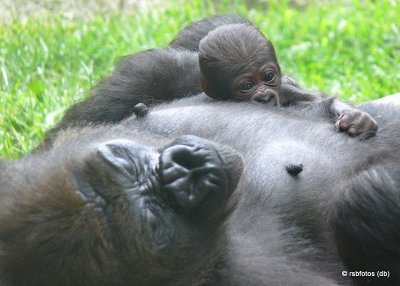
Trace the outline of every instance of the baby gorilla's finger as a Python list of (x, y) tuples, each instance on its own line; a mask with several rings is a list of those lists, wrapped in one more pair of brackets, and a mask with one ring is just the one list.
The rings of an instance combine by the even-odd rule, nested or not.
[(378, 124), (377, 123), (368, 113), (362, 112), (362, 120), (360, 120), (360, 124), (359, 129), (360, 130), (359, 135), (360, 133), (359, 138), (360, 140), (364, 140), (375, 136), (377, 132), (378, 128)]
[(348, 130), (349, 134), (351, 132), (356, 136), (360, 135), (360, 139), (363, 139), (368, 138), (375, 135), (378, 127), (376, 121), (368, 114), (364, 112), (361, 112), (358, 117), (355, 118), (355, 122), (353, 126)]
[(377, 132), (378, 126), (376, 122), (368, 113), (357, 110), (345, 110), (340, 116), (338, 120), (334, 126), (341, 131), (347, 131), (348, 135), (354, 137), (359, 136), (360, 140), (366, 139), (374, 136)]
[(359, 115), (360, 112), (356, 110), (346, 110), (339, 116), (338, 120), (335, 125), (339, 131), (348, 131), (355, 123), (356, 119)]

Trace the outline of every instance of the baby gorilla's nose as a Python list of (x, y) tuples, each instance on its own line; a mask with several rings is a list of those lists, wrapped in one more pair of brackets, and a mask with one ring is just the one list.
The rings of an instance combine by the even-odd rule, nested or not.
[(252, 97), (250, 101), (251, 101), (262, 104), (266, 104), (274, 106), (279, 106), (279, 97), (277, 92), (271, 89), (266, 89), (257, 93)]

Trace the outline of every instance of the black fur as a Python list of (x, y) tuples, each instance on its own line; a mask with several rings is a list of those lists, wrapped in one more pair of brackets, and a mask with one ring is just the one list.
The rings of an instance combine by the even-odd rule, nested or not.
[(134, 106), (140, 103), (150, 106), (161, 102), (170, 101), (176, 98), (184, 97), (200, 93), (200, 77), (197, 53), (181, 50), (180, 51), (169, 48), (163, 49), (154, 49), (148, 50), (124, 57), (118, 64), (110, 77), (106, 78), (91, 90), (91, 96), (86, 99), (79, 104), (73, 106), (67, 110), (61, 122), (56, 125), (52, 130), (47, 133), (47, 140), (49, 140), (58, 132), (67, 128), (91, 124), (114, 123), (132, 115)]
[(243, 23), (244, 24), (250, 24), (252, 23), (243, 16), (226, 14), (218, 15), (202, 19), (191, 23), (181, 31), (178, 34), (175, 38), (170, 44), (170, 47), (180, 49), (186, 49), (195, 52), (199, 52), (199, 44), (202, 39), (212, 30), (223, 25)]

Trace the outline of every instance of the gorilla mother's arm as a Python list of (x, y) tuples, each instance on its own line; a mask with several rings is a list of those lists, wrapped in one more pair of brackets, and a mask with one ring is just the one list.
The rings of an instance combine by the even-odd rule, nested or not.
[(133, 114), (142, 115), (144, 109), (138, 111), (135, 106), (140, 103), (150, 106), (162, 102), (171, 101), (175, 99), (201, 93), (200, 76), (197, 53), (184, 50), (177, 50), (169, 48), (162, 49), (152, 49), (129, 55), (121, 59), (110, 76), (98, 83), (90, 92), (90, 96), (81, 102), (72, 106), (68, 109), (60, 122), (46, 134), (47, 140), (55, 136), (59, 131), (76, 126), (86, 126), (90, 124), (116, 123)]

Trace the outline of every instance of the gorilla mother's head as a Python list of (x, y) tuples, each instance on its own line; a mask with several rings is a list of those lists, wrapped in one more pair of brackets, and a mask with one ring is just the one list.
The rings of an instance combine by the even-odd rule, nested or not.
[(50, 150), (30, 155), (15, 163), (8, 163), (0, 175), (0, 281), (5, 285), (70, 285), (199, 285), (210, 276), (214, 266), (222, 261), (221, 250), (225, 243), (224, 222), (235, 201), (228, 202), (241, 174), (242, 168), (241, 160), (237, 153), (228, 148), (194, 136), (186, 136), (171, 140), (138, 135), (137, 131), (119, 128), (100, 127), (94, 129), (74, 130), (65, 132)]

